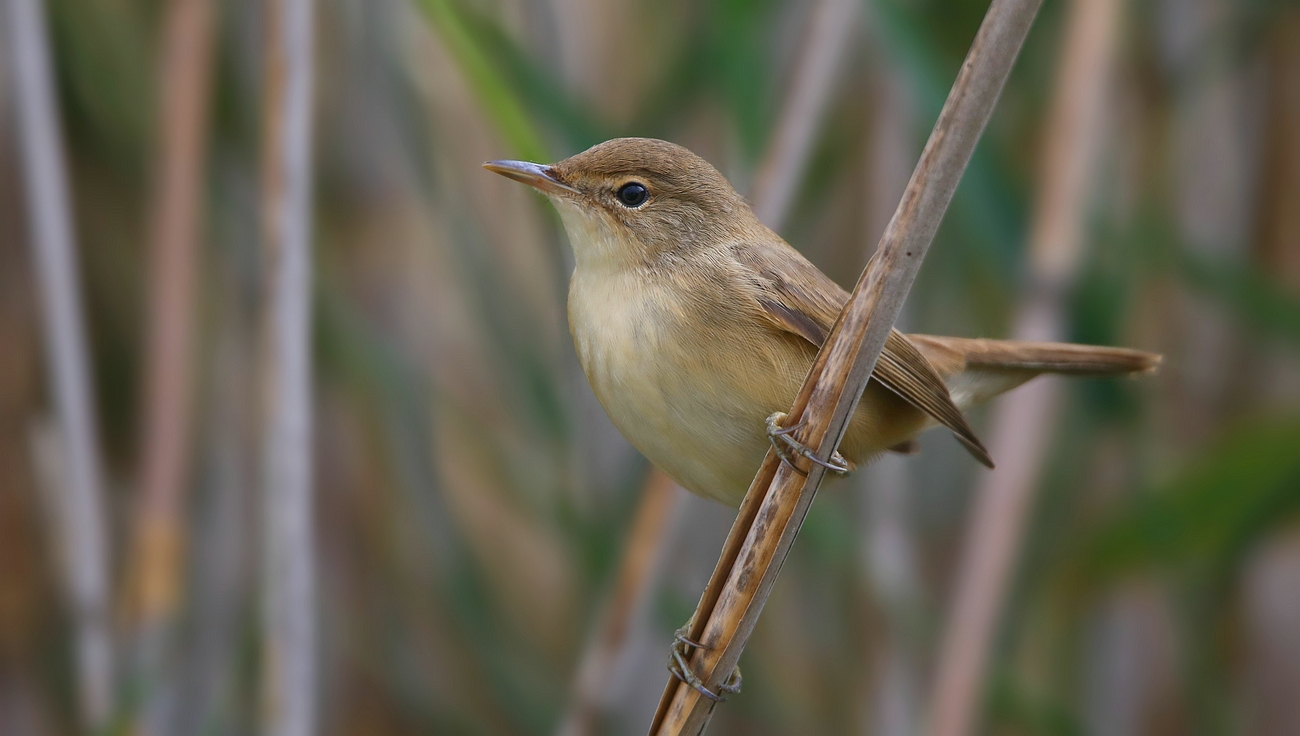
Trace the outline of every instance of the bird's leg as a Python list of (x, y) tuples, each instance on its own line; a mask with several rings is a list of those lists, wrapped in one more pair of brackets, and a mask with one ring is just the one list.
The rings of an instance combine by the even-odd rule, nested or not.
[[(668, 665), (669, 672), (675, 677), (696, 690), (705, 697), (715, 702), (725, 702), (725, 696), (709, 690), (690, 666), (687, 660), (692, 649), (708, 649), (709, 647), (687, 638), (690, 622), (675, 632)], [(719, 693), (735, 694), (740, 692), (742, 683), (741, 669), (737, 666), (725, 681), (718, 686)]]
[(791, 453), (803, 457), (836, 475), (843, 476), (850, 473), (853, 467), (838, 451), (833, 454), (829, 462), (820, 459), (812, 449), (794, 439), (791, 435), (802, 426), (803, 422), (785, 428), (780, 425), (788, 416), (783, 412), (776, 412), (766, 418), (767, 433), (775, 451), (793, 469), (803, 475), (808, 475), (794, 463)]

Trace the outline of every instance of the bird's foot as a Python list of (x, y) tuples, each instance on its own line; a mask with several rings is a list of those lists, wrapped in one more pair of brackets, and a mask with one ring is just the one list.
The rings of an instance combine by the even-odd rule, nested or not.
[(833, 453), (829, 462), (820, 459), (812, 449), (794, 439), (791, 435), (802, 426), (803, 422), (785, 428), (780, 425), (788, 416), (783, 412), (776, 412), (766, 418), (767, 433), (775, 451), (781, 459), (797, 472), (803, 475), (807, 475), (793, 460), (792, 455), (797, 455), (825, 468), (828, 472), (841, 476), (848, 475), (852, 468), (851, 464), (837, 451)]
[(726, 699), (723, 694), (735, 694), (740, 692), (742, 683), (741, 669), (737, 666), (724, 682), (719, 684), (717, 693), (709, 690), (687, 662), (691, 649), (708, 649), (709, 647), (687, 638), (690, 623), (675, 631), (673, 643), (670, 648), (670, 657), (667, 670), (676, 678), (693, 688), (705, 697), (715, 702), (722, 702)]

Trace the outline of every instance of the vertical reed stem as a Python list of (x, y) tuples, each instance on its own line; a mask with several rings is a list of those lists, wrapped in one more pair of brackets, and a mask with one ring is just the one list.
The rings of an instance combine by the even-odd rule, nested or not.
[(151, 255), (148, 342), (143, 392), (145, 396), (141, 499), (129, 575), (145, 701), (145, 732), (163, 733), (164, 702), (163, 640), (180, 607), (184, 549), (184, 495), (190, 461), (194, 317), (202, 204), (212, 42), (212, 5), (210, 0), (172, 0), (167, 9), (158, 68), (161, 88), (158, 126), (160, 142), (151, 211)]
[(311, 396), (311, 167), (314, 9), (312, 0), (272, 0), (269, 8), (265, 129), (263, 155), (263, 234), (268, 278), (264, 332), (264, 431), (263, 602), (264, 732), (273, 736), (311, 736), (316, 730), (316, 697), (315, 554), (313, 534)]
[[(957, 589), (941, 647), (929, 721), (933, 736), (963, 736), (974, 732), (984, 670), (1035, 485), (1047, 452), (1050, 427), (1060, 401), (1059, 383), (1041, 378), (1004, 398), (993, 415), (990, 448), (1000, 467), (984, 476), (978, 488), (971, 526), (957, 574)], [(1099, 150), (1113, 51), (1118, 33), (1120, 0), (1073, 0), (1044, 149), (1041, 196), (1037, 204), (1030, 242), (1030, 291), (1018, 310), (1015, 339), (1045, 341), (1062, 340), (1066, 291), (1073, 280), (1082, 251), (1089, 194)]]

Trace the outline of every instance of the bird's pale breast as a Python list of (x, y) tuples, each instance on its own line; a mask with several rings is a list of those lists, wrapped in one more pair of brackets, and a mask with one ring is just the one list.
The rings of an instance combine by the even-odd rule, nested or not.
[(630, 283), (639, 276), (635, 272), (586, 280), (579, 269), (571, 285), (569, 303), (570, 325), (580, 362), (595, 393), (616, 427), (649, 459), (690, 491), (736, 506), (768, 446), (763, 426), (766, 415), (789, 404), (806, 367), (782, 365), (791, 359), (752, 348), (762, 343), (743, 334), (748, 327), (722, 304), (709, 319), (700, 319), (705, 305), (672, 284)]

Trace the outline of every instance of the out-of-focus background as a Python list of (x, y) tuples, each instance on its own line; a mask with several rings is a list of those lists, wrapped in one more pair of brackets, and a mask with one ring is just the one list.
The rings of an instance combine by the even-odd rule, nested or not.
[[(310, 199), (311, 551), (289, 566), (267, 565), (264, 540), (304, 538), (273, 526), (266, 417), (278, 404), (264, 377), (277, 353), (266, 325), (278, 282), (265, 221), (279, 161), (266, 127), (282, 119), (283, 80), (268, 85), (278, 0), (5, 0), (0, 60), (0, 732), (16, 736), (85, 733), (220, 734), (275, 732), (273, 710), (302, 704), (320, 734), (643, 734), (664, 685), (669, 636), (692, 612), (733, 514), (672, 487), (614, 431), (588, 389), (567, 335), (564, 291), (573, 260), (555, 213), (537, 194), (478, 168), (488, 158), (555, 161), (612, 136), (639, 134), (675, 140), (715, 163), (783, 236), (840, 283), (851, 287), (880, 236), (988, 4), (979, 0), (669, 0), (315, 0)], [(1164, 352), (1158, 377), (1045, 383), (1035, 399), (975, 413), (1001, 467), (991, 476), (943, 433), (926, 434), (919, 456), (888, 458), (821, 491), (742, 661), (745, 691), (717, 710), (710, 734), (919, 734), (946, 717), (970, 734), (1300, 734), (1300, 4), (1284, 0), (1047, 0), (906, 306), (905, 330), (971, 336), (1045, 335)], [(302, 573), (315, 582), (307, 637), (275, 643), (263, 591), (294, 590)], [(88, 390), (59, 405), (61, 367), (58, 343), (84, 346)], [(267, 697), (274, 667), (307, 647), (315, 685)], [(62, 223), (70, 230), (75, 280), (46, 279)], [(60, 171), (68, 180), (68, 207), (41, 181)], [(20, 74), (45, 42), (49, 74)], [(74, 306), (85, 324), (49, 318), (54, 303)], [(44, 90), (55, 118), (30, 124)], [(984, 501), (1003, 524), (974, 524)], [(81, 442), (65, 417), (89, 420)]]

